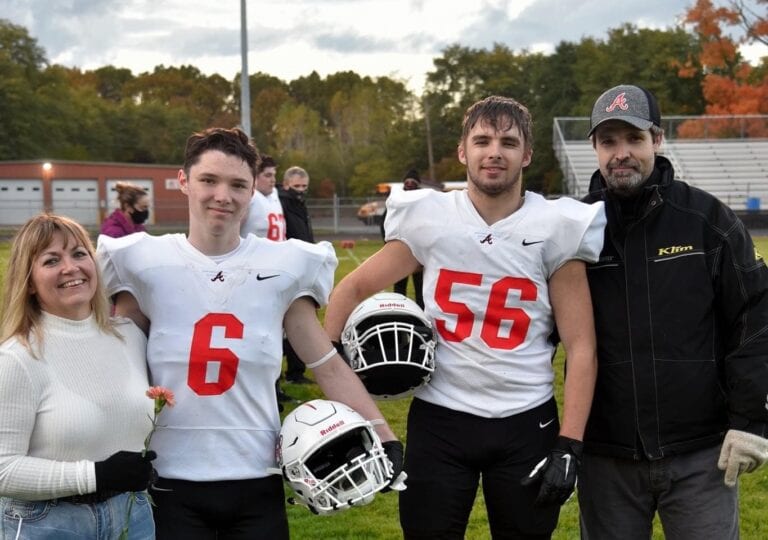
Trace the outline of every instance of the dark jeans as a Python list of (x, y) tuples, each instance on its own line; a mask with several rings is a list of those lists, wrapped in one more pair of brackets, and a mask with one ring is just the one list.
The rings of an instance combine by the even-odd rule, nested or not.
[(582, 536), (583, 540), (646, 540), (650, 538), (654, 516), (657, 511), (667, 540), (731, 540), (739, 538), (738, 499), (738, 487), (730, 488), (724, 484), (724, 473), (717, 467), (720, 445), (705, 449), (652, 461), (640, 461), (584, 454), (579, 474), (578, 489)]

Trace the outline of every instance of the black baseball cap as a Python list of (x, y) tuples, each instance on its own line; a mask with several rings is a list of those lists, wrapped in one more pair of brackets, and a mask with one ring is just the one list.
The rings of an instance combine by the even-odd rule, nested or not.
[(661, 128), (661, 117), (658, 103), (651, 92), (639, 86), (631, 85), (619, 85), (608, 90), (601, 95), (594, 104), (590, 119), (590, 129), (588, 137), (592, 135), (599, 125), (610, 120), (620, 120), (628, 123), (641, 130), (647, 130), (653, 125)]

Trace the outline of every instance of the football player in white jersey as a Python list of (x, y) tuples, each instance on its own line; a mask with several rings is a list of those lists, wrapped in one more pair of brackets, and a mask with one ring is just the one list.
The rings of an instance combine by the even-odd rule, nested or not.
[[(251, 235), (241, 240), (238, 229), (253, 192), (258, 160), (257, 150), (241, 130), (212, 128), (188, 138), (183, 168), (178, 173), (179, 184), (189, 203), (189, 233), (153, 237), (143, 233), (117, 239), (100, 236), (98, 252), (110, 296), (116, 294), (116, 312), (134, 319), (148, 334), (148, 361), (153, 384), (165, 386), (176, 392), (177, 406), (164, 410), (151, 446), (162, 450), (164, 459), (155, 463), (159, 476), (153, 491), (157, 538), (271, 538), (289, 538), (282, 478), (266, 471), (275, 466), (275, 444), (280, 425), (274, 383), (281, 369), (283, 331), (310, 368), (328, 398), (346, 403), (367, 419), (381, 419), (381, 414), (350, 367), (339, 357), (316, 317), (316, 307), (327, 301), (337, 260), (329, 242), (314, 245), (294, 241), (274, 242)], [(375, 422), (396, 473), (402, 462), (402, 446), (383, 420)]]
[[(275, 241), (283, 241), (287, 239), (285, 218), (276, 187), (277, 164), (271, 156), (262, 153), (255, 181), (255, 190), (249, 206), (248, 212), (244, 215), (239, 234), (244, 237), (251, 233), (263, 238)], [(293, 400), (280, 387), (280, 377), (275, 382), (275, 386), (278, 402)], [(278, 406), (281, 412), (282, 406)]]
[[(325, 328), (336, 341), (349, 314), (361, 300), (422, 267), (425, 313), (432, 319), (438, 335), (435, 372), (430, 383), (416, 392), (408, 415), (406, 465), (410, 487), (400, 494), (400, 520), (405, 538), (459, 539), (463, 536), (481, 478), (491, 533), (494, 538), (549, 538), (556, 526), (560, 505), (571, 495), (596, 376), (594, 325), (584, 261), (596, 261), (603, 242), (604, 208), (586, 205), (570, 199), (549, 200), (521, 189), (522, 170), (531, 161), (531, 120), (527, 109), (513, 99), (493, 96), (473, 104), (466, 112), (457, 157), (467, 167), (468, 190), (443, 193), (431, 190), (403, 191), (387, 199), (386, 244), (335, 287), (326, 313)], [(564, 406), (561, 422), (553, 394), (553, 359), (556, 330), (568, 356)]]
[(286, 224), (282, 206), (275, 186), (277, 165), (271, 156), (262, 155), (256, 178), (256, 188), (250, 203), (249, 209), (241, 225), (240, 233), (243, 238), (251, 232), (257, 236), (276, 241), (286, 241)]

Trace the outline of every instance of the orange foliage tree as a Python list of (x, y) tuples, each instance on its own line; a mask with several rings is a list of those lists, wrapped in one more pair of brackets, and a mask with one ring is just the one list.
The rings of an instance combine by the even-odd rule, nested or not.
[[(742, 57), (738, 49), (741, 44), (760, 42), (768, 45), (768, 19), (763, 8), (768, 8), (768, 0), (732, 0), (725, 6), (717, 6), (710, 0), (697, 0), (685, 15), (684, 21), (692, 26), (699, 38), (700, 46), (698, 61), (690, 60), (678, 70), (681, 77), (689, 77), (703, 70), (702, 92), (706, 102), (705, 112), (709, 115), (739, 115), (768, 114), (768, 71), (765, 58), (761, 69), (753, 66)], [(689, 121), (681, 125), (677, 133), (679, 137), (728, 137), (739, 136), (768, 137), (768, 124), (764, 119), (723, 120)]]

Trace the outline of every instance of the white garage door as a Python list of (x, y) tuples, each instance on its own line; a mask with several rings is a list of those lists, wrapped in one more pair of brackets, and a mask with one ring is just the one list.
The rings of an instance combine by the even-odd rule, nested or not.
[(31, 217), (43, 210), (43, 199), (42, 180), (2, 179), (0, 183), (0, 225), (21, 225)]
[(67, 216), (83, 225), (95, 225), (99, 224), (98, 191), (98, 185), (97, 180), (59, 180), (53, 179), (52, 184), (52, 203), (54, 213)]
[(149, 196), (149, 207), (150, 213), (146, 224), (151, 224), (155, 223), (154, 217), (154, 198), (153, 181), (145, 179), (108, 179), (106, 183), (107, 195), (108, 200), (107, 203), (108, 209), (105, 215), (109, 215), (118, 207), (117, 196), (117, 192), (115, 189), (115, 185), (119, 182), (121, 182), (133, 184), (143, 188)]

